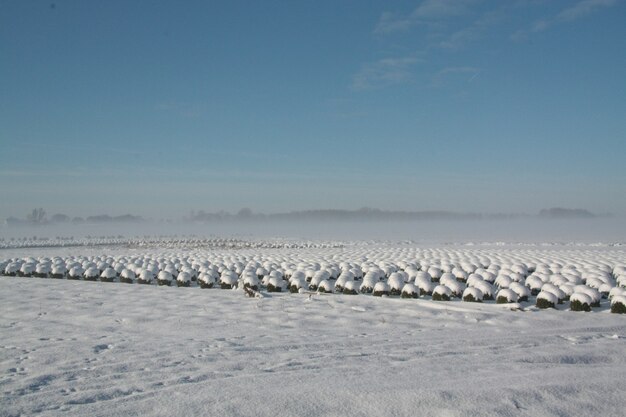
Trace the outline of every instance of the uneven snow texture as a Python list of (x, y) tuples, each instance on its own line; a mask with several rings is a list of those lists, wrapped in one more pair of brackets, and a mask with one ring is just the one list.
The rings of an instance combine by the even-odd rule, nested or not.
[(0, 281), (0, 416), (34, 415), (115, 416), (140, 415), (163, 416), (459, 416), (621, 416), (626, 406), (623, 383), (626, 379), (626, 321), (624, 316), (601, 311), (594, 314), (548, 310), (512, 311), (505, 305), (337, 295), (269, 294), (262, 298), (248, 298), (240, 291), (113, 284), (109, 283), (3, 277)]

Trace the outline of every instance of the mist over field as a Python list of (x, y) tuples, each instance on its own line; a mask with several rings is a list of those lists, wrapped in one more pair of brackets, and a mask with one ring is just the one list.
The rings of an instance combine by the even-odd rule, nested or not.
[(220, 222), (192, 223), (179, 221), (172, 223), (147, 221), (139, 223), (83, 224), (55, 224), (35, 226), (0, 227), (0, 237), (5, 239), (37, 236), (52, 238), (58, 236), (64, 237), (107, 236), (187, 236), (210, 237), (271, 238), (281, 237), (311, 239), (359, 240), (376, 239), (399, 241), (410, 240), (420, 243), (516, 242), (537, 243), (562, 243), (579, 242), (626, 243), (626, 219), (616, 217), (582, 219), (551, 219), (529, 218), (469, 220), (373, 221), (361, 220), (333, 220), (327, 221), (313, 220), (305, 221), (233, 220)]

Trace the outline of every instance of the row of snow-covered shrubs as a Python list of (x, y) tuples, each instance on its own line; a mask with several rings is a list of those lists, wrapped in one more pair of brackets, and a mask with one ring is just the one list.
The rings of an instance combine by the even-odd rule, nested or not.
[(615, 312), (619, 312), (623, 301), (622, 287), (626, 286), (626, 267), (603, 264), (573, 265), (481, 262), (435, 263), (423, 260), (390, 262), (386, 261), (374, 262), (365, 260), (340, 262), (332, 261), (314, 262), (301, 260), (277, 262), (263, 259), (245, 258), (233, 261), (227, 257), (151, 256), (146, 255), (137, 257), (72, 257), (8, 259), (0, 263), (0, 269), (5, 275), (94, 280), (147, 284), (189, 286), (230, 288), (247, 287), (256, 290), (263, 288), (270, 292), (289, 292), (317, 291), (322, 293), (369, 294), (376, 296), (399, 296), (405, 298), (431, 297), (435, 300), (461, 299), (468, 302), (494, 300), (499, 303), (531, 302), (531, 297), (536, 296), (536, 305), (541, 308), (553, 307), (568, 300), (572, 310), (588, 311), (599, 305), (601, 298), (610, 298)]

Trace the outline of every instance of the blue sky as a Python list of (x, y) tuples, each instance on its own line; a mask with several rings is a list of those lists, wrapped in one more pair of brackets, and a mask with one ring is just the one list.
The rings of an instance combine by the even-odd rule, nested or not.
[(4, 1), (0, 1), (0, 137), (3, 158), (0, 168), (0, 217), (22, 216), (33, 207), (75, 215), (134, 213), (156, 218), (181, 216), (193, 209), (237, 211), (242, 206), (265, 212), (306, 209), (375, 207), (385, 209), (533, 213), (542, 208), (560, 206), (626, 215), (626, 1), (614, 0), (545, 1), (498, 1), (476, 0), (263, 2), (217, 1)]

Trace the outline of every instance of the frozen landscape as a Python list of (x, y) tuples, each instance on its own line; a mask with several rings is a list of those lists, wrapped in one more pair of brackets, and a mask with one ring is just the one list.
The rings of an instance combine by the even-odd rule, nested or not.
[[(1, 415), (99, 415), (376, 416), (383, 415), (479, 416), (565, 416), (588, 415), (621, 416), (626, 405), (623, 384), (626, 373), (626, 316), (611, 313), (611, 303), (626, 293), (626, 255), (622, 245), (427, 245), (402, 242), (253, 239), (225, 249), (221, 240), (206, 240), (202, 249), (195, 239), (162, 239), (147, 245), (111, 243), (91, 246), (88, 238), (78, 247), (5, 248), (0, 253), (6, 275), (13, 260), (22, 265), (15, 275), (46, 274), (44, 279), (33, 276), (4, 276), (0, 278), (1, 331), (0, 360)], [(536, 303), (547, 290), (563, 298), (550, 309), (537, 308)], [(586, 291), (580, 300), (598, 301), (590, 312), (572, 311), (572, 300)], [(488, 299), (511, 289), (528, 296), (528, 301)], [(385, 294), (379, 298), (367, 292), (367, 283), (380, 283)], [(483, 303), (465, 301), (462, 293), (485, 294)], [(436, 293), (448, 294), (454, 290), (449, 301), (434, 301)], [(156, 285), (169, 272), (170, 285)], [(329, 293), (315, 291), (311, 285), (329, 289)], [(137, 283), (148, 275), (150, 286)], [(233, 289), (220, 289), (224, 283), (233, 283)], [(253, 287), (248, 298), (243, 286)], [(269, 292), (272, 284), (283, 292)]]
[(626, 0), (495, 0), (253, 1), (239, 0), (137, 1), (0, 1), (0, 417), (52, 416), (397, 417), (626, 417)]

